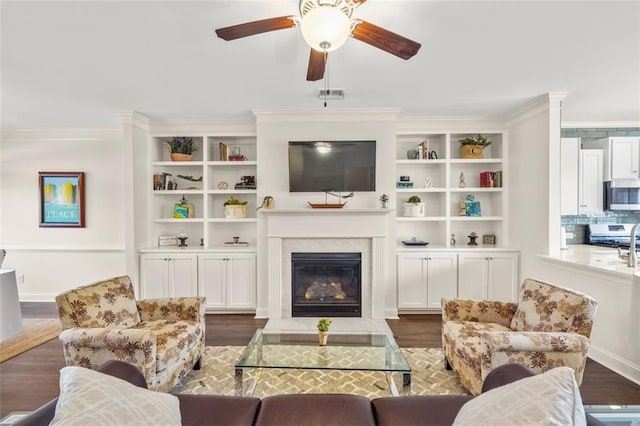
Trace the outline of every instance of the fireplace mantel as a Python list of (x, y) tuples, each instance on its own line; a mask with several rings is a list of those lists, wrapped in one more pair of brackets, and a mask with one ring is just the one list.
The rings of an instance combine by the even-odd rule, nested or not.
[(391, 213), (394, 209), (372, 208), (295, 208), (284, 208), (280, 209), (267, 209), (261, 210), (261, 214), (284, 214), (307, 215), (329, 215), (336, 214), (353, 215), (351, 214), (360, 215), (385, 215)]
[(395, 210), (378, 208), (328, 209), (296, 208), (261, 210), (265, 217), (263, 234), (266, 239), (268, 295), (268, 315), (270, 319), (290, 318), (291, 314), (284, 299), (288, 299), (287, 292), (291, 285), (289, 269), (290, 265), (291, 251), (320, 251), (311, 249), (316, 245), (326, 251), (343, 250), (345, 244), (350, 245), (363, 253), (363, 270), (362, 309), (363, 318), (384, 318), (386, 293), (384, 283), (386, 269), (384, 259), (391, 226), (388, 215)]

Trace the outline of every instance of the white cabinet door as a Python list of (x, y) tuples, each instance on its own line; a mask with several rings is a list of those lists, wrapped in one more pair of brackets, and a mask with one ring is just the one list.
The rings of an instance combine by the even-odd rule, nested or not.
[(455, 298), (457, 293), (457, 255), (452, 253), (407, 253), (399, 254), (397, 258), (398, 266), (398, 309), (441, 309), (441, 298)]
[(206, 307), (212, 309), (254, 309), (256, 305), (257, 278), (256, 273), (256, 255), (251, 253), (224, 254), (206, 254), (200, 255), (200, 293), (207, 298)]
[(458, 297), (464, 299), (487, 300), (488, 274), (488, 262), (486, 253), (480, 253), (458, 254)]
[(489, 300), (495, 300), (511, 302), (516, 302), (518, 297), (519, 273), (519, 255), (512, 253), (488, 253), (489, 263), (487, 286), (487, 296)]
[(561, 215), (578, 215), (579, 172), (580, 138), (561, 138)]
[(235, 254), (227, 256), (227, 264), (226, 268), (227, 276), (227, 291), (228, 297), (227, 304), (228, 308), (235, 309), (252, 309), (256, 307), (257, 276), (256, 275), (256, 258), (255, 254)]
[(517, 302), (517, 297), (519, 274), (519, 254), (504, 252), (476, 252), (478, 253), (458, 254), (459, 275), (458, 280), (458, 297), (480, 300), (496, 300), (508, 302)]
[(626, 138), (611, 138), (611, 142), (610, 146), (611, 152), (611, 179), (628, 178), (640, 178), (640, 138)]
[(190, 297), (198, 295), (197, 283), (197, 255), (186, 255), (170, 253), (159, 253), (155, 254), (145, 254), (140, 257), (141, 267), (141, 297), (146, 299), (151, 298), (182, 297)]
[(169, 297), (170, 292), (169, 285), (168, 262), (168, 254), (145, 254), (140, 257), (141, 298), (144, 299)]
[(170, 288), (170, 297), (193, 297), (198, 296), (198, 292), (197, 259), (197, 255), (179, 255), (173, 254), (169, 256), (168, 264), (168, 268)]
[(427, 257), (427, 308), (432, 309), (441, 309), (441, 299), (445, 298), (449, 299), (457, 297), (457, 255), (449, 253), (429, 253)]
[(602, 150), (596, 149), (592, 150), (581, 150), (580, 157), (579, 197), (579, 214), (603, 212), (603, 154)]
[(407, 253), (397, 255), (397, 260), (398, 308), (403, 309), (427, 309), (427, 262), (425, 253)]
[(226, 261), (224, 255), (207, 254), (199, 256), (199, 264), (200, 273), (199, 286), (200, 294), (206, 298), (206, 308), (219, 309), (226, 308)]

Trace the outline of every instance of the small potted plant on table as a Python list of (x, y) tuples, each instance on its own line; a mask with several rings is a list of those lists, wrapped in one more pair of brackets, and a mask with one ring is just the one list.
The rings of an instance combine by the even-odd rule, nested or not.
[(461, 157), (464, 159), (479, 159), (483, 158), (483, 151), (485, 147), (489, 146), (492, 142), (482, 135), (478, 134), (475, 138), (468, 137), (464, 139), (459, 140), (461, 147)]
[(319, 332), (319, 345), (321, 346), (325, 346), (327, 342), (328, 334), (329, 329), (332, 322), (329, 318), (323, 318), (319, 320), (317, 324), (317, 328)]
[(174, 161), (191, 161), (192, 155), (196, 150), (192, 137), (172, 137), (166, 141), (169, 147), (171, 160)]

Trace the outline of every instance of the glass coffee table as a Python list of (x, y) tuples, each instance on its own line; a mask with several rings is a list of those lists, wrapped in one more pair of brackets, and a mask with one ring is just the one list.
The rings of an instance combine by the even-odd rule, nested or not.
[[(263, 369), (337, 370), (346, 371), (378, 371), (385, 374), (391, 392), (395, 397), (399, 394), (393, 378), (393, 374), (402, 374), (402, 394), (410, 395), (411, 381), (411, 369), (404, 356), (391, 334), (379, 333), (330, 334), (326, 347), (318, 345), (318, 334), (289, 333), (283, 331), (258, 329), (238, 360), (235, 365), (235, 389), (237, 395), (253, 395), (257, 382)], [(243, 375), (245, 369), (257, 369), (253, 381), (245, 390)]]

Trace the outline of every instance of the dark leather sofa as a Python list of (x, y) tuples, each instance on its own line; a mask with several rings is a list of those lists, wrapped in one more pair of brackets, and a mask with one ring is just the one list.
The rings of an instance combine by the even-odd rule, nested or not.
[[(440, 425), (451, 425), (463, 404), (473, 398), (472, 396), (452, 395), (387, 397), (370, 400), (362, 396), (341, 394), (307, 394), (279, 395), (262, 398), (214, 395), (184, 395), (180, 394), (179, 398), (182, 421), (184, 425), (208, 425), (215, 424), (228, 426), (243, 425), (268, 426), (324, 426), (331, 425), (360, 426), (381, 425), (385, 426)], [(483, 392), (534, 374), (530, 370), (518, 364), (506, 364), (492, 371), (487, 377), (483, 385)], [(108, 361), (97, 370), (122, 379), (146, 389), (146, 382), (141, 373), (132, 365), (119, 361)], [(16, 425), (48, 425), (54, 417), (56, 403), (54, 399), (19, 421)], [(604, 425), (599, 420), (587, 415), (587, 425)]]

